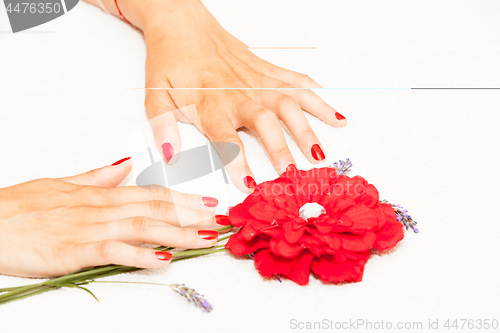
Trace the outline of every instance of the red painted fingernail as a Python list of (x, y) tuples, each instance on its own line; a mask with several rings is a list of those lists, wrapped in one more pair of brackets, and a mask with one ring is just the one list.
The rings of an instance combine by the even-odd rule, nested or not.
[(217, 224), (222, 225), (228, 225), (230, 224), (230, 220), (229, 220), (228, 216), (224, 215), (216, 215), (215, 218)]
[(157, 258), (158, 259), (164, 261), (168, 261), (172, 258), (172, 254), (168, 252), (156, 251), (155, 254)]
[(246, 176), (244, 179), (244, 185), (248, 188), (252, 189), (256, 187), (257, 185), (253, 177), (249, 176)]
[(287, 166), (286, 171), (297, 171), (297, 169), (296, 165), (292, 164), (291, 164)]
[(216, 198), (208, 197), (202, 197), (203, 204), (208, 207), (215, 207), (217, 206), (219, 202)]
[(217, 231), (209, 230), (199, 230), (198, 233), (199, 237), (204, 240), (213, 240), (217, 238), (218, 238), (219, 233)]
[(174, 150), (172, 144), (168, 142), (163, 144), (162, 143), (161, 149), (162, 147), (162, 152), (167, 163), (171, 160), (174, 154)]
[(346, 119), (343, 115), (337, 112), (336, 111), (335, 115), (338, 120), (342, 120)]
[(311, 149), (311, 153), (313, 158), (318, 161), (324, 160), (325, 159), (325, 155), (322, 149), (321, 148), (318, 144), (314, 144)]
[(115, 166), (123, 163), (129, 160), (130, 160), (131, 157), (128, 157), (121, 159), (112, 164), (111, 165), (111, 166)]

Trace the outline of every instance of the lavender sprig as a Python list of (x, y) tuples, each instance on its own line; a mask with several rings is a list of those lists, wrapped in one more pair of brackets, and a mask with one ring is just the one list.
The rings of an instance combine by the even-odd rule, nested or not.
[(209, 302), (205, 299), (203, 295), (198, 294), (194, 289), (187, 287), (183, 284), (171, 284), (170, 287), (177, 293), (186, 299), (194, 304), (203, 311), (207, 313), (211, 312), (213, 308)]
[[(419, 233), (419, 231), (416, 227), (417, 222), (413, 220), (411, 216), (409, 215), (407, 210), (406, 210), (400, 205), (390, 204), (394, 210), (397, 216), (397, 220), (403, 224), (407, 230), (411, 227), (414, 232), (415, 233)], [(381, 203), (384, 203), (389, 204), (387, 200), (383, 199), (385, 200), (380, 200)]]
[(351, 172), (350, 168), (352, 167), (352, 164), (349, 158), (348, 157), (345, 161), (341, 160), (338, 161), (340, 162), (335, 162), (333, 165), (333, 166), (336, 170), (338, 175), (346, 175), (350, 173)]

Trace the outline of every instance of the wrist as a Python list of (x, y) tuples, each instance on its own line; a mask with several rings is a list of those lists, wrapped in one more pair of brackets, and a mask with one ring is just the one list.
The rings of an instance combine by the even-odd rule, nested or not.
[(116, 16), (120, 16), (119, 10), (123, 17), (133, 25), (144, 32), (155, 29), (159, 26), (164, 26), (172, 21), (179, 20), (189, 12), (197, 8), (204, 7), (199, 0), (118, 0), (116, 4), (114, 0), (106, 0), (108, 4), (108, 8), (112, 8), (111, 12)]

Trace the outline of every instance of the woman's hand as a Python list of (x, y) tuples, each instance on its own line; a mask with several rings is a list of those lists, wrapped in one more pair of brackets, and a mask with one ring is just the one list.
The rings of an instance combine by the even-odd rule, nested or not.
[[(145, 107), (153, 128), (157, 147), (163, 154), (167, 163), (175, 162), (174, 154), (181, 153), (181, 140), (176, 121), (192, 123), (208, 137), (211, 142), (232, 142), (239, 146), (242, 154), (226, 167), (234, 184), (244, 192), (251, 192), (253, 177), (245, 157), (244, 148), (236, 130), (245, 127), (258, 133), (278, 173), (284, 172), (287, 167), (294, 168), (295, 162), (286, 143), (280, 120), (287, 126), (305, 156), (313, 163), (323, 160), (325, 156), (320, 142), (311, 128), (302, 110), (306, 110), (331, 126), (340, 127), (346, 124), (346, 119), (310, 90), (293, 88), (320, 88), (319, 84), (307, 76), (275, 66), (259, 58), (249, 51), (248, 47), (224, 30), (216, 20), (198, 0), (179, 1), (163, 1), (170, 4), (161, 8), (144, 23), (144, 31), (147, 48), (146, 75), (146, 96)], [(179, 89), (175, 88), (223, 88), (219, 89)], [(254, 88), (239, 90), (234, 88)]]
[(146, 189), (138, 187), (117, 187), (131, 171), (132, 163), (130, 158), (106, 167), (73, 177), (57, 179), (39, 179), (0, 190), (0, 274), (30, 277), (48, 277), (64, 275), (87, 267), (110, 264), (115, 264), (146, 268), (161, 267), (170, 264), (171, 254), (137, 246), (145, 243), (184, 248), (204, 248), (213, 246), (217, 242), (218, 232), (209, 229), (218, 229), (214, 216), (214, 208), (217, 204), (217, 199), (191, 194), (184, 194), (164, 189)]
[[(146, 72), (146, 94), (145, 107), (152, 126), (157, 147), (169, 164), (175, 163), (181, 151), (181, 139), (177, 126), (177, 121), (193, 124), (208, 137), (211, 142), (230, 142), (238, 145), (242, 153), (233, 161), (230, 153), (220, 150), (228, 145), (214, 145), (223, 161), (231, 160), (226, 166), (233, 182), (240, 190), (249, 193), (256, 184), (246, 159), (244, 148), (236, 130), (245, 127), (258, 133), (278, 173), (295, 168), (295, 161), (288, 148), (281, 126), (281, 121), (285, 124), (305, 156), (313, 163), (323, 160), (325, 155), (320, 142), (311, 128), (303, 112), (305, 110), (331, 126), (340, 127), (346, 124), (346, 119), (308, 88), (322, 88), (319, 84), (306, 75), (272, 65), (251, 53), (247, 46), (224, 30), (199, 0), (117, 0), (122, 16), (144, 32), (147, 49)], [(120, 16), (114, 0), (104, 0), (105, 7), (116, 16)], [(85, 0), (96, 5), (96, 0)]]

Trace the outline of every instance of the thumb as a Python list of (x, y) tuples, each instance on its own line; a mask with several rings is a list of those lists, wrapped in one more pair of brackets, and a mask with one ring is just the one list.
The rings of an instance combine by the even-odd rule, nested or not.
[(62, 178), (59, 179), (72, 184), (93, 186), (108, 187), (117, 187), (127, 176), (131, 172), (133, 164), (131, 158), (127, 157), (107, 166), (74, 176)]

